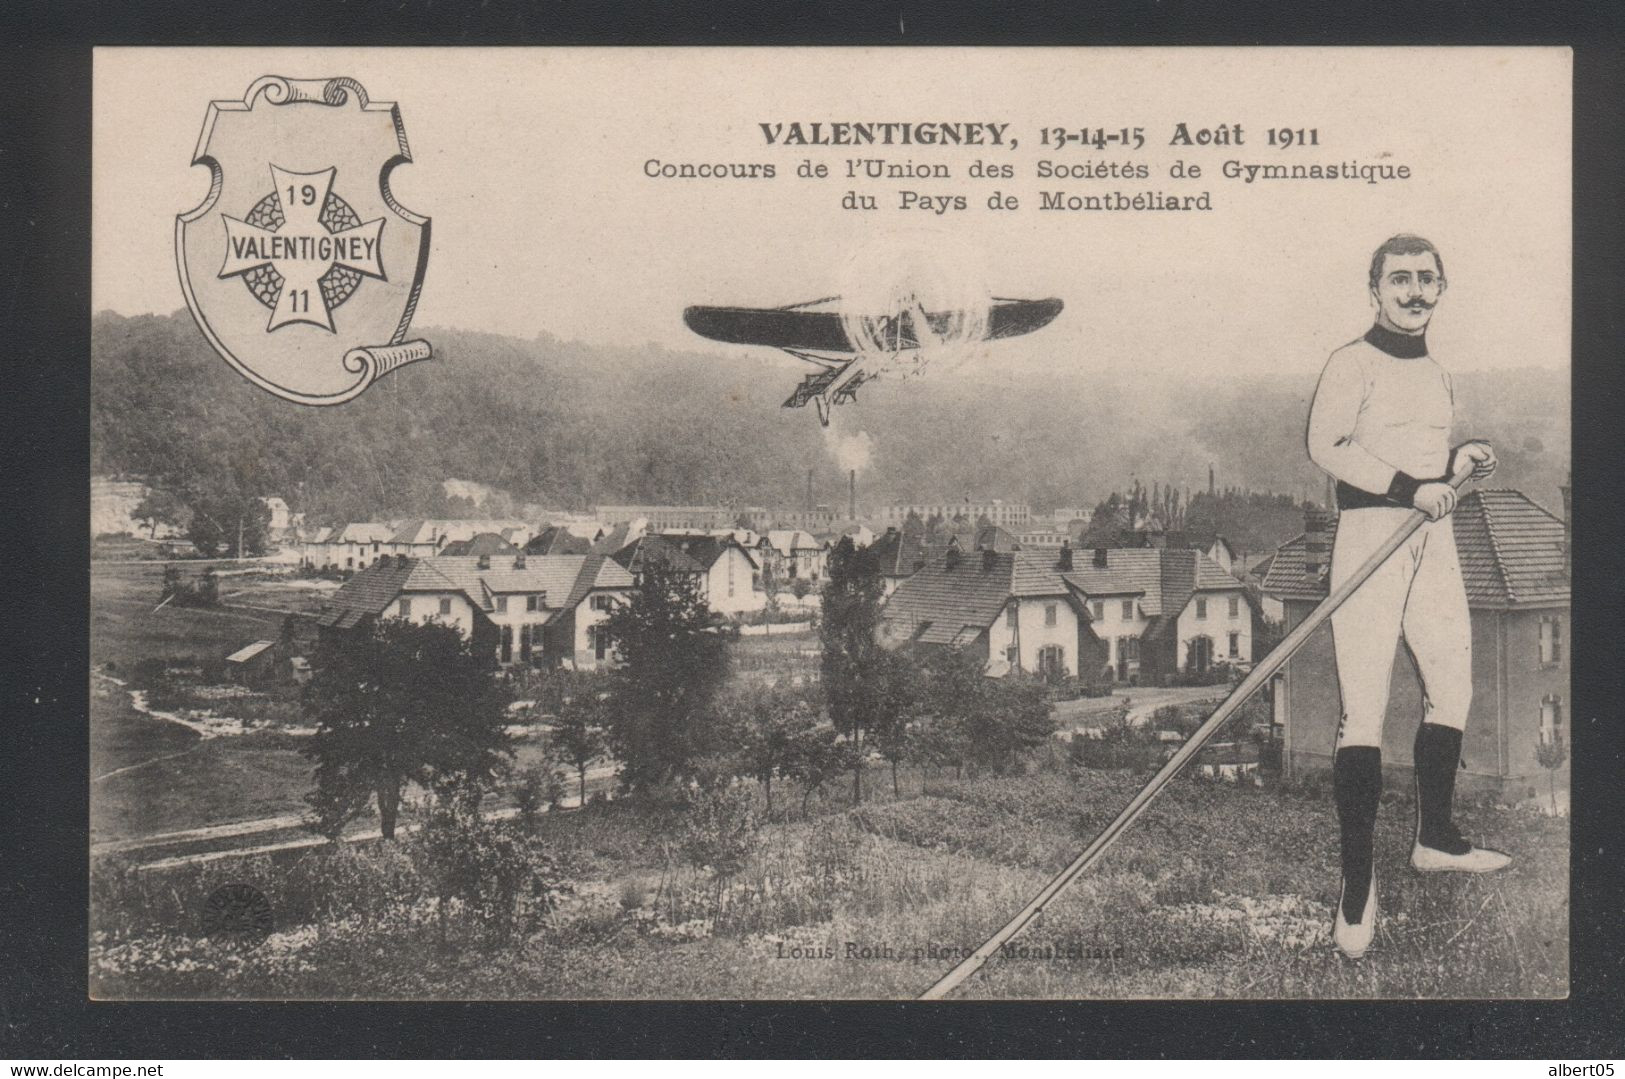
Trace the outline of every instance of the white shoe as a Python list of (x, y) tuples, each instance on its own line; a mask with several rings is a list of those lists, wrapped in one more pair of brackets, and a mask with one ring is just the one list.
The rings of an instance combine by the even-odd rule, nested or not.
[(1463, 854), (1454, 854), (1426, 846), (1418, 840), (1413, 846), (1410, 863), (1414, 869), (1423, 872), (1451, 871), (1475, 873), (1486, 873), (1502, 869), (1510, 863), (1511, 857), (1504, 853), (1490, 849), (1473, 847)]
[[(1361, 959), (1372, 942), (1377, 914), (1377, 886), (1375, 869), (1373, 865), (1366, 905), (1360, 922), (1351, 925), (1345, 920), (1343, 910), (1343, 895), (1341, 889), (1336, 909), (1333, 932), (1333, 941), (1337, 948), (1350, 959)], [(1342, 887), (1346, 890), (1346, 879)]]

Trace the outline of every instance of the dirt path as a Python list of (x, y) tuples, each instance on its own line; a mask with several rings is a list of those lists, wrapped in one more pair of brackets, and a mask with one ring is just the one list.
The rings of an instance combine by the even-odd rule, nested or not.
[(1131, 699), (1128, 719), (1131, 724), (1138, 725), (1148, 721), (1157, 709), (1174, 704), (1186, 704), (1205, 701), (1219, 702), (1226, 696), (1231, 687), (1227, 685), (1213, 686), (1172, 687), (1162, 688), (1136, 688), (1127, 694)]
[(223, 608), (258, 611), (281, 615), (296, 614), (309, 614), (309, 612), (285, 608), (277, 608), (245, 603), (226, 602), (222, 601), (219, 606)]
[(1189, 704), (1197, 702), (1218, 702), (1229, 692), (1229, 685), (1214, 686), (1164, 687), (1125, 687), (1111, 696), (1102, 698), (1083, 698), (1073, 701), (1057, 702), (1054, 714), (1063, 730), (1080, 730), (1096, 717), (1117, 711), (1126, 699), (1129, 704), (1127, 719), (1132, 725), (1142, 725), (1150, 720), (1158, 708), (1174, 704)]
[(151, 758), (129, 765), (121, 767), (92, 779), (92, 783), (98, 783), (148, 766), (163, 761), (170, 760), (190, 754), (201, 748), (203, 742), (201, 738), (197, 743), (183, 750)]
[[(275, 817), (233, 822), (93, 844), (91, 850), (92, 856), (128, 852), (185, 844), (262, 837), (303, 827), (303, 815), (284, 815)], [(210, 861), (220, 858), (293, 849), (319, 844), (327, 840), (318, 837), (302, 836), (280, 842), (179, 855), (147, 863), (147, 867), (162, 867)], [(602, 791), (605, 781), (614, 778), (619, 766), (609, 762), (588, 768), (589, 796), (595, 784)], [(346, 842), (367, 838), (375, 833), (376, 823), (366, 823), (344, 837)], [(574, 793), (575, 776), (571, 775), (568, 786), (572, 792), (559, 802), (561, 810), (579, 808), (579, 799)], [(495, 809), (486, 816), (491, 819), (506, 819), (516, 814), (518, 810), (511, 808)], [(130, 767), (141, 767), (163, 758), (155, 758)], [(409, 832), (411, 828), (404, 825), (397, 832)]]

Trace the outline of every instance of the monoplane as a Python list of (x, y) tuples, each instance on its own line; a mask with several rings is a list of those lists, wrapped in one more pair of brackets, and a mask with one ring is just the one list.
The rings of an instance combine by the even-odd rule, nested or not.
[(984, 312), (968, 313), (963, 310), (927, 310), (917, 303), (881, 316), (855, 316), (840, 309), (838, 296), (775, 308), (692, 306), (684, 311), (684, 321), (691, 330), (709, 339), (727, 343), (777, 348), (819, 369), (806, 375), (782, 407), (799, 408), (813, 402), (822, 425), (828, 426), (832, 407), (854, 400), (859, 386), (879, 378), (919, 375), (949, 343), (998, 340), (1031, 333), (1053, 321), (1063, 308), (1063, 300), (993, 298)]

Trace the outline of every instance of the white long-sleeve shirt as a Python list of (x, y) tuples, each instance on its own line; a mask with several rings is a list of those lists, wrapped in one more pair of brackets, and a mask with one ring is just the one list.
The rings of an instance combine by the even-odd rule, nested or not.
[(1448, 374), (1427, 354), (1402, 358), (1372, 344), (1371, 339), (1383, 340), (1382, 333), (1376, 331), (1333, 352), (1322, 372), (1311, 407), (1307, 435), (1308, 452), (1315, 464), (1340, 482), (1378, 496), (1387, 493), (1398, 472), (1422, 480), (1444, 476), (1449, 465), (1454, 392)]

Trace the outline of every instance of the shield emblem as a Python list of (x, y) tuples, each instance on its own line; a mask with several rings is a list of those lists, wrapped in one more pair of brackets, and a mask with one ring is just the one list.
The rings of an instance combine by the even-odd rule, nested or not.
[(407, 339), (428, 258), (430, 220), (402, 207), (389, 192), (389, 173), (411, 157), (396, 103), (370, 101), (362, 85), (349, 78), (303, 80), (269, 76), (254, 81), (241, 100), (211, 101), (192, 163), (212, 172), (211, 192), (200, 206), (177, 217), (176, 252), (181, 285), (195, 321), (216, 351), (244, 377), (269, 392), (301, 404), (326, 405), (348, 402), (396, 366), (431, 357), (428, 342)]

